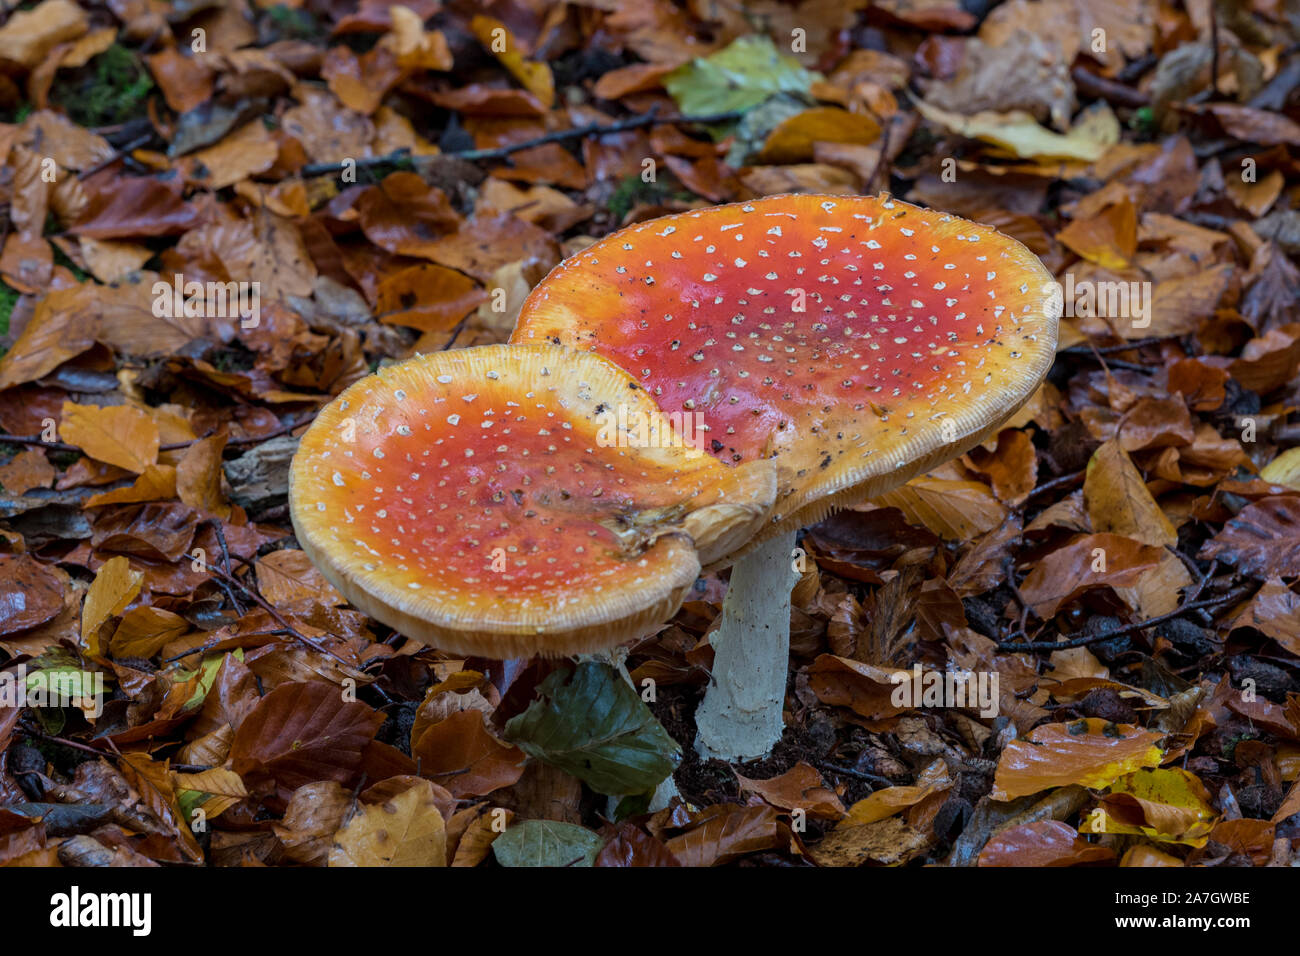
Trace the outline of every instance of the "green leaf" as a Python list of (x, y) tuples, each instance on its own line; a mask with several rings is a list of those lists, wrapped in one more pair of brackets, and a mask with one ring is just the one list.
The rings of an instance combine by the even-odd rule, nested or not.
[(631, 686), (615, 669), (604, 663), (583, 662), (572, 672), (565, 668), (552, 673), (537, 687), (541, 699), (532, 702), (526, 710), (506, 723), (505, 737), (531, 756), (574, 775), (600, 793), (611, 795), (639, 794), (653, 789), (673, 771), (681, 751)]
[(751, 109), (777, 93), (808, 94), (812, 83), (821, 78), (819, 74), (807, 70), (794, 58), (780, 52), (767, 36), (741, 37), (722, 50), (706, 58), (697, 59), (675, 70), (665, 78), (665, 85), (684, 113), (697, 115)]
[(559, 867), (570, 866), (591, 867), (605, 841), (595, 833), (580, 826), (548, 820), (530, 820), (510, 827), (493, 842), (492, 849), (499, 863), (507, 867)]

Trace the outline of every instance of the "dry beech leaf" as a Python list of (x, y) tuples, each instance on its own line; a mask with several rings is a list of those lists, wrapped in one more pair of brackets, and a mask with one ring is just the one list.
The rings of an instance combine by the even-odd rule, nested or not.
[(313, 866), (325, 866), (333, 846), (334, 834), (340, 829), (353, 801), (350, 792), (335, 781), (322, 781), (303, 785), (292, 794), (282, 820), (274, 825), (274, 832), (285, 848), (286, 854), (296, 862)]
[(81, 635), (93, 657), (103, 654), (96, 637), (99, 627), (111, 617), (120, 614), (140, 592), (144, 577), (143, 573), (132, 570), (129, 559), (119, 554), (109, 559), (101, 566), (86, 593), (82, 611)]
[(1177, 544), (1177, 531), (1154, 500), (1128, 454), (1118, 443), (1112, 440), (1103, 444), (1090, 459), (1084, 484), (1084, 504), (1093, 528), (1097, 532), (1118, 534), (1151, 546), (1168, 546)]
[(109, 642), (109, 651), (113, 658), (120, 659), (133, 657), (147, 660), (172, 641), (188, 633), (191, 629), (189, 623), (178, 614), (158, 607), (140, 606), (126, 612)]
[(145, 469), (131, 486), (121, 488), (91, 496), (86, 502), (86, 507), (94, 507), (112, 504), (164, 501), (177, 497), (177, 469), (171, 465), (151, 465)]
[(463, 710), (428, 728), (412, 746), (412, 755), (420, 764), (422, 774), (441, 784), (458, 797), (484, 795), (516, 783), (523, 771), (524, 754), (517, 748), (500, 743), (485, 727), (483, 714), (476, 710)]
[(820, 773), (809, 764), (799, 761), (794, 767), (779, 776), (764, 780), (755, 780), (736, 774), (742, 789), (755, 793), (773, 806), (785, 810), (801, 810), (811, 816), (837, 820), (847, 812), (838, 796), (828, 788)]
[(254, 793), (271, 793), (286, 802), (300, 786), (322, 780), (334, 780), (340, 783), (350, 783), (360, 770), (364, 746), (373, 739), (383, 721), (383, 715), (363, 703), (345, 700), (342, 688), (322, 682), (284, 683), (265, 695), (237, 728), (230, 755), (231, 765)]
[(0, 486), (13, 495), (21, 496), (33, 488), (49, 488), (53, 483), (58, 471), (49, 463), (44, 450), (37, 448), (29, 448), (21, 451), (11, 460), (0, 468)]
[(447, 865), (446, 829), (443, 817), (438, 808), (434, 784), (419, 779), (400, 793), (378, 803), (360, 805), (334, 836), (334, 845), (328, 856), (328, 866), (333, 867), (353, 866), (364, 867), (442, 867)]
[(92, 458), (139, 474), (156, 463), (160, 441), (158, 427), (151, 417), (138, 409), (125, 405), (93, 406), (64, 402), (59, 432), (63, 440), (80, 448)]
[(191, 507), (225, 519), (230, 518), (231, 506), (225, 500), (221, 490), (222, 472), (222, 454), (227, 437), (223, 434), (198, 440), (192, 443), (176, 466), (177, 494), (181, 501)]
[(346, 601), (311, 562), (310, 558), (302, 551), (291, 549), (280, 549), (257, 559), (256, 564), (259, 587), (264, 597), (274, 605), (285, 605), (306, 599), (318, 601), (328, 606), (343, 606)]
[(1020, 586), (1021, 592), (1036, 614), (1043, 620), (1050, 620), (1060, 608), (1090, 590), (1101, 587), (1132, 587), (1145, 572), (1157, 566), (1165, 553), (1164, 549), (1142, 544), (1130, 538), (1114, 534), (1095, 534), (1078, 537), (1065, 546), (1049, 554), (1034, 566)]
[(1279, 577), (1270, 577), (1256, 593), (1250, 602), (1232, 622), (1232, 628), (1252, 627), (1278, 642), (1292, 654), (1300, 658), (1300, 596), (1290, 590)]
[(727, 804), (720, 804), (705, 809), (695, 817), (689, 830), (666, 841), (665, 846), (684, 867), (703, 867), (723, 864), (749, 853), (777, 847), (782, 839), (775, 809), (769, 806), (742, 808)]
[(989, 487), (980, 482), (941, 479), (924, 476), (912, 480), (900, 487), (875, 497), (872, 502), (881, 506), (899, 508), (911, 524), (919, 525), (948, 540), (966, 541), (997, 527), (1006, 519), (1007, 510), (994, 496)]

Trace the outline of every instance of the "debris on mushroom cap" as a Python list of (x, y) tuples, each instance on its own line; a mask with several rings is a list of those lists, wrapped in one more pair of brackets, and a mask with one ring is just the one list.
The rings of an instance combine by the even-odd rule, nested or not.
[(780, 467), (778, 501), (762, 538), (817, 520), (834, 507), (879, 494), (977, 444), (1026, 401), (1046, 375), (1055, 352), (1062, 295), (1051, 275), (1028, 248), (988, 227), (881, 195), (876, 197), (788, 195), (687, 212), (642, 223), (608, 236), (557, 266), (531, 293), (522, 310), (511, 342), (547, 341), (602, 353), (632, 374), (668, 414), (685, 408), (702, 414), (708, 446), (719, 459), (733, 464), (773, 456)]
[(357, 607), (411, 637), (453, 652), (501, 657), (588, 652), (622, 643), (670, 618), (702, 568), (753, 536), (775, 499), (775, 467), (730, 469), (685, 441), (638, 385), (617, 366), (594, 354), (543, 346), (490, 346), (431, 354), (388, 367), (354, 384), (320, 413), (302, 439), (290, 473), (290, 508), (299, 543), (330, 581)]

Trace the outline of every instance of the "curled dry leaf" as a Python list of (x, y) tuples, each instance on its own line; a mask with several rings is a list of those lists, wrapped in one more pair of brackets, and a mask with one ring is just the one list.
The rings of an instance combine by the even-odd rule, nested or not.
[(1218, 817), (1210, 802), (1210, 795), (1199, 778), (1184, 770), (1176, 768), (1154, 768), (1140, 770), (1114, 782), (1098, 806), (1080, 826), (1080, 832), (1138, 834), (1162, 842), (1182, 843), (1195, 847), (1204, 846)]

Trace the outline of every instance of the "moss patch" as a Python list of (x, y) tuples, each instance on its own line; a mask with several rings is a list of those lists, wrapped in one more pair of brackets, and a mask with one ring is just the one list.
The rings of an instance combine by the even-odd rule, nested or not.
[(144, 114), (144, 101), (154, 87), (153, 80), (136, 53), (119, 44), (114, 44), (82, 68), (62, 74), (54, 86), (51, 99), (62, 106), (73, 121), (79, 125), (90, 128), (120, 124)]

